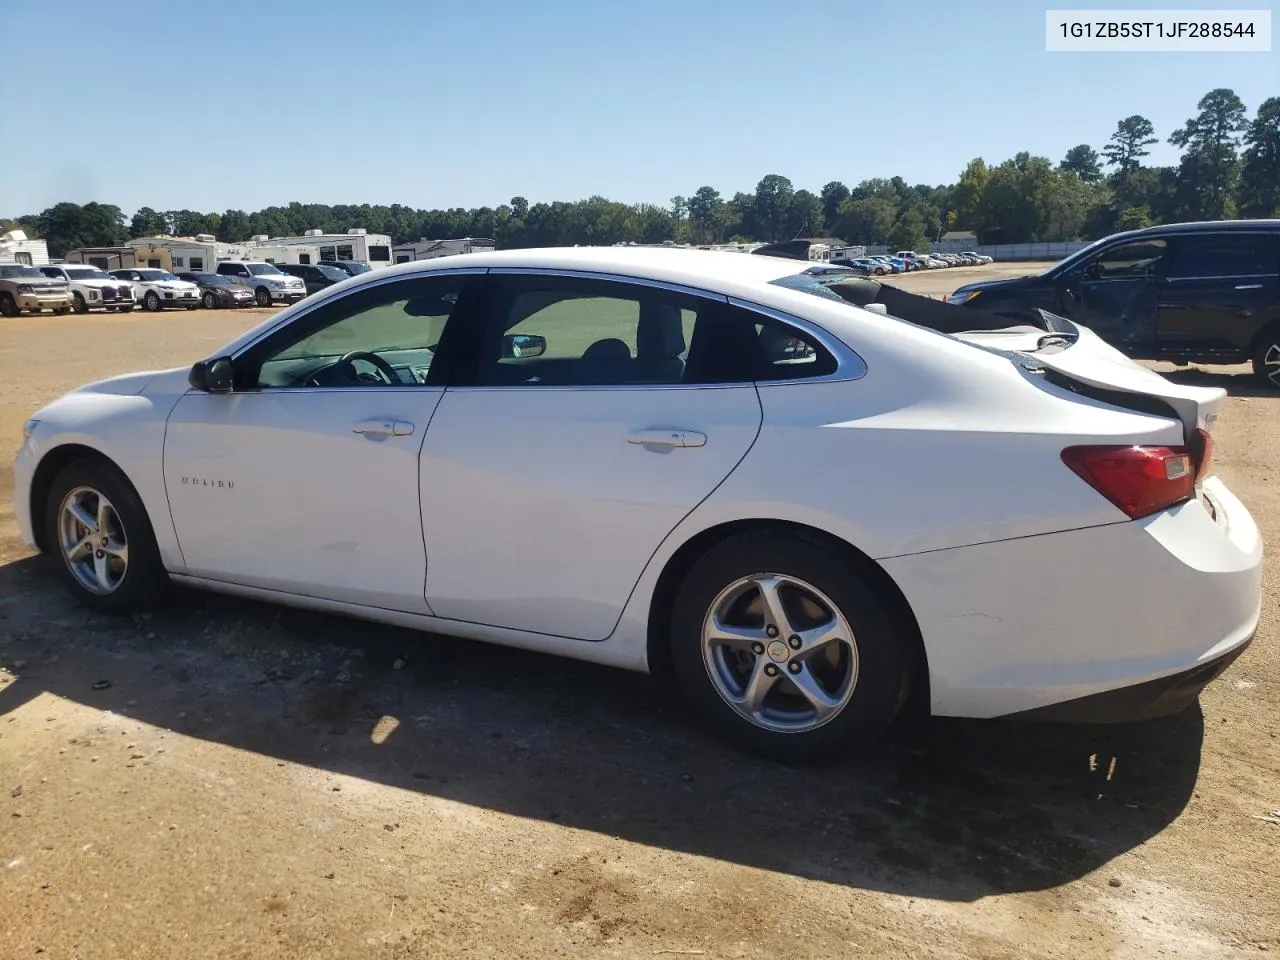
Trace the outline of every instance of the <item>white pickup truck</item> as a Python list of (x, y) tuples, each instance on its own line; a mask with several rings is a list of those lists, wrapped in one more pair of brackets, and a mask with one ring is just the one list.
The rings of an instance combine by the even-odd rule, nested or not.
[(92, 309), (102, 308), (109, 312), (131, 312), (136, 304), (131, 283), (113, 277), (98, 267), (88, 264), (69, 263), (45, 265), (38, 268), (45, 276), (66, 281), (69, 285), (72, 296), (72, 309), (77, 313), (85, 313)]

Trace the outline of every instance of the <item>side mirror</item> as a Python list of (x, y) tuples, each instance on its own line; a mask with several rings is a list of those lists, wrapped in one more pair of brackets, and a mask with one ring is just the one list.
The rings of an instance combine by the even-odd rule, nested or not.
[(197, 362), (192, 367), (189, 376), (189, 383), (191, 387), (202, 392), (213, 393), (225, 393), (233, 390), (234, 372), (230, 358), (224, 357), (211, 360)]
[(540, 335), (522, 334), (508, 335), (503, 337), (501, 359), (528, 358), (540, 356), (546, 352), (546, 338)]

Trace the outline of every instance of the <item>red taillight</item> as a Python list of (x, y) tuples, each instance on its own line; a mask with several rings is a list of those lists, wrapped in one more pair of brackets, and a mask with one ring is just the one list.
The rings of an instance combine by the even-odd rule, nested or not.
[(1186, 447), (1132, 446), (1077, 446), (1064, 449), (1061, 456), (1064, 463), (1131, 518), (1136, 520), (1192, 498), (1198, 474), (1190, 453)]

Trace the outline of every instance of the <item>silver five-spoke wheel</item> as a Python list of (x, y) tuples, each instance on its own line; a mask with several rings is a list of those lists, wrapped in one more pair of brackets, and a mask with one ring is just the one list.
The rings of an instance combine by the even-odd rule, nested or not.
[(1273, 343), (1264, 352), (1261, 359), (1262, 374), (1272, 387), (1280, 387), (1280, 343)]
[(739, 715), (762, 728), (778, 733), (802, 733), (818, 728), (839, 714), (849, 701), (857, 684), (859, 659), (853, 631), (834, 603), (816, 587), (796, 577), (762, 572), (735, 580), (715, 597), (704, 620), (702, 634), (702, 658), (715, 690)]
[(65, 495), (59, 508), (58, 523), (59, 544), (69, 569), (77, 581), (90, 592), (101, 595), (110, 594), (119, 588), (127, 572), (129, 563), (128, 546), (123, 526), (115, 508), (101, 492), (89, 486), (76, 486)]

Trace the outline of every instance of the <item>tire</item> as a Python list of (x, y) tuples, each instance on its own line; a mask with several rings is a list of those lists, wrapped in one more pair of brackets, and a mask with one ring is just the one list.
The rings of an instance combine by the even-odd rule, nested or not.
[(1255, 347), (1252, 359), (1253, 370), (1256, 378), (1263, 386), (1275, 390), (1280, 390), (1280, 325), (1274, 325), (1262, 332)]
[[(132, 613), (154, 608), (164, 599), (170, 585), (146, 510), (133, 487), (115, 466), (95, 458), (83, 458), (66, 465), (53, 480), (44, 508), (45, 542), (72, 594), (84, 605), (105, 613)], [(97, 526), (106, 518), (108, 544), (102, 544), (93, 529), (63, 513), (72, 498), (81, 504), (83, 513)], [(65, 545), (76, 544), (81, 536), (94, 547), (94, 554), (73, 565)], [(105, 516), (101, 506), (103, 497), (108, 507)], [(125, 548), (123, 563), (118, 553), (121, 546)]]
[(215, 295), (211, 292), (206, 292), (202, 298), (202, 302), (205, 309), (216, 309), (217, 304)]
[(9, 317), (17, 316), (21, 313), (11, 295), (6, 292), (0, 292), (0, 316)]
[(63, 316), (67, 314), (71, 309), (70, 307), (64, 307), (60, 308), (53, 308), (52, 313), (56, 316)]
[[(733, 536), (711, 547), (694, 563), (676, 597), (671, 616), (669, 642), (673, 672), (686, 697), (722, 736), (745, 751), (784, 762), (811, 762), (840, 754), (851, 755), (874, 744), (896, 717), (909, 693), (912, 658), (908, 641), (858, 567), (822, 543), (796, 534), (755, 532)], [(761, 591), (753, 579), (780, 584), (784, 611), (796, 633), (760, 636), (756, 650), (704, 640), (704, 629), (718, 610), (721, 622), (746, 625), (744, 629), (762, 634)], [(751, 677), (769, 686), (753, 719), (730, 703), (729, 693), (747, 694)], [(828, 712), (824, 718), (798, 690), (801, 681), (811, 688), (817, 682)], [(802, 638), (832, 638), (809, 652), (791, 648)], [(819, 604), (807, 608), (804, 597)]]
[(89, 308), (82, 294), (78, 292), (73, 292), (73, 304), (72, 309), (77, 314), (83, 314), (88, 312)]
[(270, 307), (272, 302), (270, 291), (264, 287), (258, 287), (255, 292), (255, 301), (259, 307)]
[(154, 291), (148, 291), (145, 295), (143, 301), (144, 309), (153, 312), (157, 312), (162, 309), (160, 299)]

